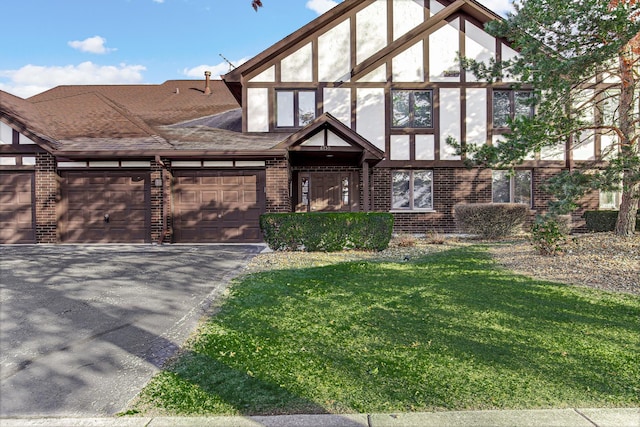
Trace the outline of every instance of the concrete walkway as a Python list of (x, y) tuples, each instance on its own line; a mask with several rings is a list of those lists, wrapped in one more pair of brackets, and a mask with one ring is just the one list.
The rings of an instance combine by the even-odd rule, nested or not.
[(315, 415), (294, 415), (239, 417), (137, 417), (105, 418), (8, 418), (0, 419), (0, 426), (5, 427), (32, 427), (36, 426), (63, 427), (192, 427), (200, 426), (217, 427), (398, 427), (502, 427), (533, 427), (640, 427), (640, 408), (625, 408), (623, 409), (569, 409), (494, 411), (476, 411), (421, 413), (385, 414)]

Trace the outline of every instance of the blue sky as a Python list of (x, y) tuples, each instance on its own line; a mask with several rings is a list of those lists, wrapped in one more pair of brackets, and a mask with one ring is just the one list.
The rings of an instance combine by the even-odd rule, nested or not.
[[(315, 18), (341, 1), (327, 0), (263, 0), (264, 7), (256, 13), (250, 6), (250, 0), (13, 0), (3, 2), (0, 30), (0, 89), (25, 98), (56, 86), (66, 84), (130, 84), (161, 83), (167, 80), (203, 78), (204, 70), (211, 70), (214, 77), (227, 72), (230, 68), (220, 55), (237, 65), (254, 56)], [(478, 0), (498, 14), (510, 9), (510, 0)]]

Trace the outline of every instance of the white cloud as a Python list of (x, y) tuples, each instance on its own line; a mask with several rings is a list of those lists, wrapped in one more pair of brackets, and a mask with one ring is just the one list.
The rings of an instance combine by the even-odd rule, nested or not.
[(105, 38), (98, 36), (94, 36), (81, 41), (69, 41), (68, 44), (71, 47), (82, 52), (97, 54), (103, 54), (117, 50), (113, 48), (108, 48), (105, 46), (106, 40)]
[(331, 0), (307, 0), (306, 7), (317, 13), (319, 15), (323, 14), (335, 6), (340, 2)]
[[(220, 76), (229, 72), (233, 68), (226, 62), (222, 62), (215, 65), (199, 65), (191, 68), (187, 68), (183, 69), (182, 74), (188, 77), (197, 78), (204, 78), (204, 71), (211, 71), (213, 79), (219, 79)], [(236, 67), (247, 61), (250, 58), (242, 58), (234, 61), (231, 61)]]
[(480, 3), (489, 9), (496, 13), (500, 15), (505, 16), (507, 11), (513, 11), (512, 0), (479, 0)]
[(153, 2), (160, 3), (160, 4), (165, 2), (163, 1), (165, 0), (153, 0)]
[(104, 84), (136, 84), (144, 82), (142, 72), (146, 70), (145, 66), (124, 64), (114, 65), (100, 65), (89, 62), (84, 62), (77, 65), (57, 66), (47, 66), (27, 65), (17, 70), (0, 70), (0, 79), (9, 79), (7, 83), (0, 82), (0, 89), (18, 96), (26, 98), (59, 85)]

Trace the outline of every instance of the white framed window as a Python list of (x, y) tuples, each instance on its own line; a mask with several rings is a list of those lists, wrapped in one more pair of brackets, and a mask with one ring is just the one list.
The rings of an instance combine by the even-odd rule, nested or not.
[(278, 90), (276, 93), (276, 127), (293, 127), (297, 128), (305, 126), (313, 121), (316, 117), (316, 95), (315, 91), (309, 90)]
[(533, 108), (530, 104), (531, 95), (531, 91), (497, 90), (493, 90), (493, 128), (508, 128), (508, 120), (520, 116), (532, 117), (533, 113)]
[(532, 206), (532, 174), (531, 170), (518, 170), (514, 171), (502, 170), (494, 170), (492, 173), (492, 203), (519, 203)]
[(391, 126), (394, 128), (433, 128), (433, 95), (431, 90), (391, 90), (392, 106), (392, 115)]
[(392, 201), (391, 206), (393, 210), (433, 210), (433, 170), (396, 170), (392, 172)]

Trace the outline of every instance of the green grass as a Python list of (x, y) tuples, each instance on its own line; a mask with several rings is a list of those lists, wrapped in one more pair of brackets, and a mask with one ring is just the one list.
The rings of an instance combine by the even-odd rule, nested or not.
[(235, 283), (219, 313), (208, 321), (190, 342), (183, 355), (149, 383), (132, 410), (138, 413), (185, 414), (249, 414), (378, 412), (518, 408), (639, 406), (640, 400), (640, 298), (533, 280), (497, 268), (483, 247), (475, 246), (446, 251), (406, 263), (352, 262), (316, 268), (276, 271), (250, 275)]

